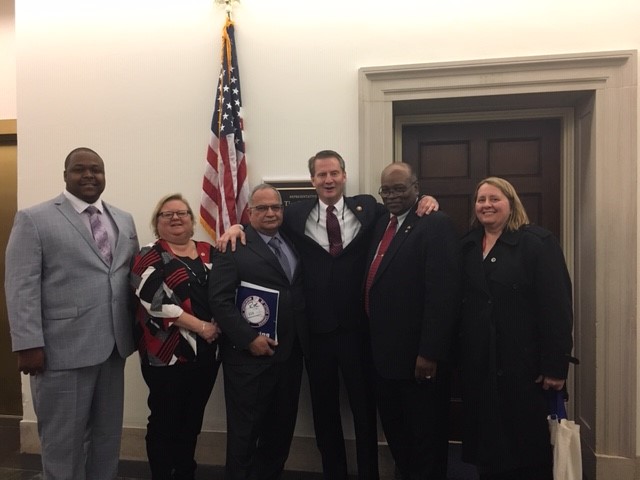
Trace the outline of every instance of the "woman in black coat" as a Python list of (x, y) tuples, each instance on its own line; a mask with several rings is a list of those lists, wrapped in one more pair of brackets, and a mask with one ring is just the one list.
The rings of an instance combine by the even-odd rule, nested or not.
[(512, 185), (504, 179), (489, 177), (478, 184), (475, 195), (475, 219), (471, 230), (462, 240), (462, 256), (464, 291), (462, 318), (459, 333), (459, 348), (464, 410), (463, 460), (476, 465), (482, 480), (491, 479), (537, 480), (552, 479), (552, 454), (546, 417), (548, 412), (545, 390), (561, 390), (565, 384), (572, 347), (572, 287), (560, 246), (551, 233), (539, 227), (530, 225), (525, 210)]

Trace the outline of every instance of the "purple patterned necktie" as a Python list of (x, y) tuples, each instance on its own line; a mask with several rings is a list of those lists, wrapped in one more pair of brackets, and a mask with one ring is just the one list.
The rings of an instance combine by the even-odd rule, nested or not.
[(89, 206), (84, 210), (90, 215), (90, 224), (93, 237), (100, 252), (107, 263), (111, 265), (112, 257), (111, 246), (109, 240), (108, 234), (106, 229), (100, 218), (101, 214), (95, 206)]
[(326, 226), (329, 243), (329, 253), (335, 257), (343, 250), (341, 233), (339, 221), (334, 213), (335, 207), (333, 206), (328, 206), (326, 210)]

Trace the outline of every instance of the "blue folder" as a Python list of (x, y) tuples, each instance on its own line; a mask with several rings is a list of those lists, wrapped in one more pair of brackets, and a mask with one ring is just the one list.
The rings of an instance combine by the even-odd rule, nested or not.
[(241, 315), (249, 324), (253, 328), (261, 335), (277, 340), (277, 319), (278, 313), (279, 291), (247, 282), (242, 281), (237, 289), (236, 296), (236, 305)]

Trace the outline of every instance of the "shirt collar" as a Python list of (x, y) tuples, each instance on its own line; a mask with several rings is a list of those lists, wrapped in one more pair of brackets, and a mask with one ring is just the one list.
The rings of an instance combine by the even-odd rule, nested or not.
[[(416, 207), (419, 199), (417, 199), (413, 206), (405, 211), (402, 215), (397, 215), (398, 225), (398, 226), (402, 225), (402, 224), (409, 214), (413, 208), (414, 211)], [(390, 213), (390, 218), (394, 216), (394, 215)]]
[[(341, 211), (344, 207), (344, 197), (340, 197), (339, 201), (334, 204), (334, 206), (336, 211)], [(318, 201), (323, 210), (324, 212), (328, 206), (328, 204), (324, 203), (322, 200), (318, 199)]]
[(262, 233), (257, 230), (255, 230), (265, 243), (269, 244), (269, 243), (273, 237), (274, 239), (274, 237), (279, 239), (281, 243), (285, 243), (279, 232), (272, 236), (267, 235)]
[[(402, 224), (407, 217), (410, 211), (410, 209), (400, 215), (396, 216), (398, 221), (398, 226), (402, 225)], [(394, 216), (393, 214), (390, 214), (390, 218)]]
[(104, 208), (101, 199), (98, 200), (92, 204), (86, 202), (75, 196), (66, 190), (64, 190), (63, 194), (69, 201), (75, 210), (79, 213), (83, 213), (87, 207), (91, 205), (95, 206), (100, 213), (104, 213)]

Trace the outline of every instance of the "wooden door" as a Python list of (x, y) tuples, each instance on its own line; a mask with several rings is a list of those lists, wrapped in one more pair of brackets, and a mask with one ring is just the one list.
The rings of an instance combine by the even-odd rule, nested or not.
[[(427, 193), (437, 198), (441, 209), (452, 217), (461, 236), (468, 230), (474, 212), (473, 196), (477, 183), (490, 175), (504, 178), (514, 185), (532, 223), (540, 225), (550, 230), (559, 238), (560, 228), (560, 151), (561, 124), (559, 119), (536, 119), (530, 120), (477, 122), (429, 125), (405, 125), (402, 131), (402, 149), (403, 161), (411, 164), (418, 178), (421, 193)], [(461, 390), (458, 375), (454, 372), (451, 397), (450, 440), (461, 441), (462, 423), (462, 409)]]
[[(0, 224), (4, 226), (0, 230), (0, 285), (4, 286), (5, 262), (5, 251), (14, 217), (17, 209), (17, 145), (16, 124), (15, 120), (0, 120)], [(17, 357), (11, 350), (11, 343), (4, 288), (0, 286), (0, 382), (3, 386), (0, 390), (0, 415), (22, 416), (21, 378), (17, 366)]]
[(506, 179), (513, 184), (521, 199), (532, 223), (540, 225), (550, 230), (559, 238), (560, 226), (560, 140), (561, 128), (560, 119), (536, 119), (429, 125), (409, 125), (402, 128), (402, 147), (403, 161), (411, 164), (419, 180), (421, 193), (428, 193), (438, 199), (441, 209), (451, 215), (461, 235), (467, 231), (473, 214), (473, 195), (477, 182), (489, 176), (498, 176)]

